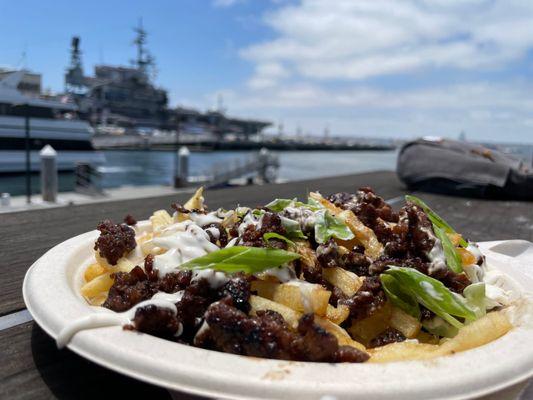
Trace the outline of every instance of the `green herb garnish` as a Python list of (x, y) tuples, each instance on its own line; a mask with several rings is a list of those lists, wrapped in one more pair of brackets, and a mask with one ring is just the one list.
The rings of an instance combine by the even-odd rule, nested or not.
[(196, 258), (180, 265), (180, 269), (200, 270), (209, 269), (229, 273), (242, 272), (252, 274), (261, 272), (271, 268), (277, 267), (301, 257), (296, 253), (278, 249), (249, 247), (243, 246), (233, 246), (215, 251), (201, 257)]
[(440, 240), (442, 245), (447, 266), (454, 272), (459, 273), (463, 271), (461, 258), (457, 251), (456, 251), (455, 247), (444, 230), (436, 226), (433, 226), (436, 237)]
[(325, 243), (332, 237), (343, 240), (349, 240), (354, 238), (354, 234), (344, 222), (337, 218), (332, 216), (327, 210), (323, 209), (316, 212), (316, 217), (314, 229), (315, 231), (315, 239), (317, 243)]
[(266, 233), (263, 235), (263, 239), (267, 244), (269, 240), (273, 239), (277, 239), (281, 240), (285, 242), (289, 245), (291, 246), (295, 246), (295, 243), (289, 239), (284, 236), (273, 232), (268, 232), (270, 233)]
[[(443, 283), (420, 272), (412, 268), (391, 266), (379, 277), (383, 280), (383, 276), (392, 276), (397, 282), (392, 286), (388, 283), (388, 289), (392, 291), (394, 296), (389, 299), (405, 311), (409, 313), (408, 309), (403, 308), (407, 303), (411, 307), (414, 299), (428, 309), (432, 311), (454, 327), (459, 328), (464, 324), (455, 317), (463, 318), (470, 320), (475, 320), (477, 316), (474, 310), (467, 305), (466, 299), (445, 287)], [(398, 301), (398, 297), (405, 303), (402, 307)], [(409, 302), (405, 300), (410, 298)]]
[[(410, 202), (422, 208), (434, 226), (443, 229), (447, 233), (453, 234), (457, 234), (457, 232), (443, 219), (434, 211), (423, 201), (419, 198), (411, 195), (406, 195), (405, 197), (406, 201)], [(468, 243), (461, 237), (459, 243), (464, 248), (468, 247)]]

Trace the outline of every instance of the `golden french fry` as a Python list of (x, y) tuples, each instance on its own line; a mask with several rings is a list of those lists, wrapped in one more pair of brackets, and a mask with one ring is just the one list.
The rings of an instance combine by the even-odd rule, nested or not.
[(316, 323), (328, 332), (335, 336), (337, 338), (339, 345), (344, 346), (342, 345), (351, 346), (357, 348), (357, 349), (365, 351), (366, 349), (364, 345), (352, 339), (346, 330), (330, 321), (329, 319), (315, 316), (315, 323)]
[(104, 274), (107, 270), (105, 267), (98, 263), (93, 263), (87, 267), (84, 273), (84, 278), (86, 282), (88, 282), (92, 280), (98, 276)]
[(436, 336), (423, 331), (420, 331), (416, 338), (420, 343), (433, 344), (439, 344), (439, 338)]
[(156, 232), (169, 225), (173, 223), (173, 220), (169, 213), (165, 210), (159, 210), (154, 212), (152, 216), (151, 215), (150, 220), (152, 227), (153, 232)]
[(257, 291), (258, 295), (289, 307), (299, 312), (312, 312), (317, 315), (324, 316), (326, 313), (329, 300), (331, 293), (325, 289), (320, 285), (315, 285), (308, 283), (302, 283), (303, 286), (299, 287), (291, 284), (280, 284), (272, 282), (259, 280), (252, 282), (251, 287), (253, 291)]
[(335, 267), (331, 268), (324, 268), (322, 272), (324, 279), (334, 286), (338, 287), (346, 296), (352, 297), (362, 285), (363, 279), (358, 277), (355, 273), (351, 272), (339, 267)]
[(262, 297), (254, 295), (252, 295), (249, 300), (251, 307), (250, 315), (256, 315), (257, 311), (270, 310), (278, 312), (285, 320), (290, 327), (295, 330), (297, 329), (299, 320), (301, 318), (302, 314), (296, 311), (291, 308), (284, 305)]
[(98, 276), (85, 284), (81, 288), (81, 294), (86, 298), (90, 299), (98, 296), (108, 292), (111, 287), (113, 283), (113, 278), (111, 278), (110, 274), (112, 273), (108, 272)]
[(117, 262), (117, 265), (113, 266), (110, 270), (112, 272), (129, 272), (137, 265), (125, 257), (121, 257)]
[(204, 188), (200, 186), (196, 191), (192, 197), (184, 204), (184, 208), (188, 210), (204, 210), (204, 203), (203, 192)]
[[(355, 236), (356, 241), (365, 247), (365, 254), (373, 260), (378, 258), (383, 252), (383, 246), (378, 240), (374, 232), (370, 228), (366, 227), (352, 211), (348, 210), (343, 210), (324, 198), (318, 192), (311, 192), (310, 197), (318, 201), (333, 215), (341, 219), (350, 229)], [(348, 247), (354, 245), (345, 241), (339, 241), (340, 244), (346, 244)]]
[(419, 333), (421, 328), (421, 324), (417, 319), (406, 313), (402, 310), (396, 307), (392, 307), (392, 310), (389, 322), (390, 326), (395, 329), (399, 331), (407, 338), (411, 339), (416, 337)]
[(376, 313), (362, 320), (353, 322), (348, 331), (354, 339), (359, 341), (366, 345), (368, 345), (371, 340), (390, 326), (391, 306), (387, 303), (382, 307)]
[(338, 325), (339, 325), (346, 320), (349, 316), (349, 308), (346, 306), (341, 304), (336, 307), (335, 307), (330, 304), (328, 304), (326, 314), (326, 318)]
[(512, 329), (512, 325), (504, 313), (500, 311), (495, 311), (487, 314), (483, 317), (461, 328), (458, 333), (454, 338), (447, 340), (440, 345), (436, 355), (451, 354), (481, 346), (494, 340), (502, 336)]
[(374, 362), (376, 363), (385, 362), (416, 360), (428, 359), (435, 357), (436, 350), (440, 347), (437, 345), (413, 342), (407, 342), (399, 342), (393, 343), (380, 347), (369, 349), (368, 352), (371, 356), (368, 362)]
[(93, 306), (102, 306), (102, 305), (105, 301), (107, 298), (107, 293), (101, 293), (95, 297), (88, 299), (89, 304), (90, 304)]

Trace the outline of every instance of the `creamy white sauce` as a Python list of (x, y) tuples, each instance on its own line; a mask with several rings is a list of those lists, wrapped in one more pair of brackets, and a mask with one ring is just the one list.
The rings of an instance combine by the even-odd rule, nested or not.
[(431, 262), (428, 268), (428, 274), (431, 275), (438, 271), (447, 269), (446, 260), (443, 247), (441, 241), (437, 238), (429, 227), (420, 227), (421, 230), (428, 235), (428, 237), (434, 241), (434, 245), (427, 255)]
[(205, 255), (219, 249), (216, 245), (210, 242), (208, 234), (198, 226), (188, 220), (183, 222), (173, 225), (173, 229), (163, 231), (161, 236), (152, 239), (152, 243), (156, 246), (167, 249), (166, 253), (154, 257), (154, 268), (158, 269), (160, 277), (164, 276), (169, 273), (178, 271), (180, 265), (194, 259)]
[(212, 288), (216, 289), (222, 286), (228, 282), (229, 278), (224, 272), (216, 271), (209, 269), (205, 269), (203, 270), (193, 271), (193, 276), (192, 281), (196, 281), (202, 279), (206, 279), (210, 286)]
[(425, 292), (432, 297), (438, 300), (443, 300), (443, 299), (440, 293), (438, 293), (430, 283), (425, 281), (421, 281), (420, 284), (420, 285)]
[(261, 229), (262, 223), (262, 215), (260, 218), (256, 218), (253, 214), (251, 210), (244, 216), (243, 220), (237, 229), (238, 231), (239, 237), (243, 235), (247, 227), (251, 225), (255, 227), (256, 231), (257, 230)]
[[(98, 309), (98, 313), (86, 316), (76, 320), (72, 321), (63, 328), (59, 334), (56, 340), (58, 348), (62, 348), (67, 345), (75, 334), (83, 330), (111, 326), (124, 326), (132, 323), (137, 309), (150, 305), (154, 305), (160, 308), (164, 308), (168, 309), (175, 315), (177, 311), (175, 303), (179, 302), (183, 295), (183, 290), (175, 293), (158, 292), (150, 299), (139, 303), (130, 309), (124, 312), (116, 313), (103, 307)], [(184, 328), (180, 325), (179, 329), (174, 336), (180, 336)]]
[(207, 232), (211, 233), (211, 234), (215, 240), (218, 240), (220, 237), (220, 230), (218, 228), (214, 227), (211, 227), (206, 229)]
[(264, 271), (260, 273), (261, 276), (265, 275), (277, 278), (282, 283), (290, 281), (294, 279), (295, 279), (295, 274), (293, 270), (289, 267), (287, 266), (283, 266), (281, 267), (275, 267)]
[(203, 226), (215, 223), (220, 224), (223, 220), (223, 218), (220, 218), (219, 215), (218, 211), (215, 211), (210, 213), (206, 214), (191, 212), (189, 215), (190, 220), (194, 222), (199, 226)]
[(226, 244), (225, 248), (229, 248), (235, 246), (237, 243), (239, 239), (240, 238), (236, 237), (232, 239)]
[(283, 211), (282, 221), (283, 223), (283, 218), (287, 218), (291, 220), (298, 222), (301, 230), (305, 232), (310, 231), (314, 228), (316, 221), (316, 213), (311, 210), (304, 207), (294, 207), (288, 206)]

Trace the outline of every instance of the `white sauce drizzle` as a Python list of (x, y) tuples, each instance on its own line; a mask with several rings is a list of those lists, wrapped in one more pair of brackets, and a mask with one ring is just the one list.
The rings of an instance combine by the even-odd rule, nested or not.
[(205, 255), (219, 249), (216, 245), (210, 242), (208, 234), (198, 226), (190, 221), (185, 221), (174, 225), (172, 231), (163, 231), (161, 236), (152, 239), (153, 244), (157, 246), (168, 250), (165, 254), (154, 256), (154, 268), (158, 269), (160, 277), (164, 276), (169, 273), (178, 271), (180, 265), (191, 260)]
[(438, 271), (447, 269), (446, 260), (443, 247), (441, 242), (432, 232), (431, 228), (427, 227), (421, 227), (421, 231), (422, 231), (428, 235), (428, 237), (434, 241), (434, 245), (427, 255), (431, 262), (428, 268), (428, 274), (431, 275)]
[(435, 299), (439, 300), (443, 300), (443, 299), (440, 293), (438, 293), (430, 283), (425, 281), (421, 281), (420, 284), (420, 285), (425, 292), (429, 295)]
[(214, 227), (211, 227), (206, 229), (207, 232), (211, 233), (211, 234), (215, 240), (218, 240), (220, 237), (220, 230), (218, 228)]
[(239, 236), (242, 236), (248, 226), (253, 225), (257, 230), (261, 229), (262, 223), (262, 216), (258, 219), (254, 216), (251, 210), (244, 216), (244, 217), (242, 222), (237, 229), (238, 231)]
[(291, 281), (291, 280), (295, 279), (295, 275), (294, 271), (290, 268), (286, 266), (281, 266), (283, 267), (275, 267), (264, 271), (259, 274), (257, 274), (262, 276), (264, 275), (274, 277), (280, 281), (282, 283)]
[[(98, 312), (72, 321), (65, 326), (60, 332), (56, 340), (57, 348), (62, 348), (67, 345), (75, 334), (83, 330), (112, 326), (124, 326), (132, 323), (137, 309), (150, 305), (154, 305), (160, 308), (164, 308), (168, 309), (175, 315), (177, 311), (175, 303), (179, 302), (183, 295), (183, 290), (175, 293), (158, 292), (150, 299), (139, 303), (130, 309), (124, 312), (116, 313), (104, 308), (98, 308)], [(180, 325), (179, 329), (174, 336), (180, 336), (184, 328)]]
[(199, 226), (203, 226), (215, 223), (220, 224), (223, 220), (223, 218), (220, 218), (219, 215), (218, 210), (207, 214), (204, 214), (192, 212), (189, 214), (189, 218)]

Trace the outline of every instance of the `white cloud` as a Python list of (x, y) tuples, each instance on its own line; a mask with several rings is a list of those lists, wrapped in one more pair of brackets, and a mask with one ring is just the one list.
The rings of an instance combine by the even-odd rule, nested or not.
[(457, 1), (445, 2), (407, 0), (403, 1), (391, 0), (341, 0), (333, 2), (326, 0), (303, 0), (301, 4), (282, 7), (265, 17), (265, 22), (279, 35), (275, 39), (243, 49), (242, 54), (245, 58), (257, 63), (273, 62), (280, 63), (307, 78), (348, 80), (359, 79), (382, 75), (410, 72), (433, 67), (445, 67), (465, 69), (492, 68), (504, 65), (524, 55), (533, 45), (533, 2), (516, 0)]
[[(231, 113), (283, 122), (288, 132), (298, 128), (320, 135), (325, 125), (330, 125), (332, 134), (345, 135), (407, 136), (431, 134), (456, 136), (462, 130), (479, 139), (532, 141), (531, 136), (533, 105), (533, 84), (512, 73), (513, 69), (533, 47), (533, 0), (302, 0), (298, 3), (283, 4), (264, 16), (264, 21), (274, 32), (273, 38), (241, 49), (241, 56), (253, 64), (254, 69), (246, 84), (223, 92)], [(468, 71), (475, 77), (477, 72), (504, 72), (497, 81), (488, 81), (485, 75), (479, 75), (478, 81), (456, 83), (450, 78), (457, 71)], [(409, 74), (410, 81), (414, 83), (418, 73), (424, 73), (424, 81), (415, 88), (395, 85), (404, 89), (388, 89), (388, 83), (399, 83)], [(389, 77), (378, 84), (374, 77)]]

